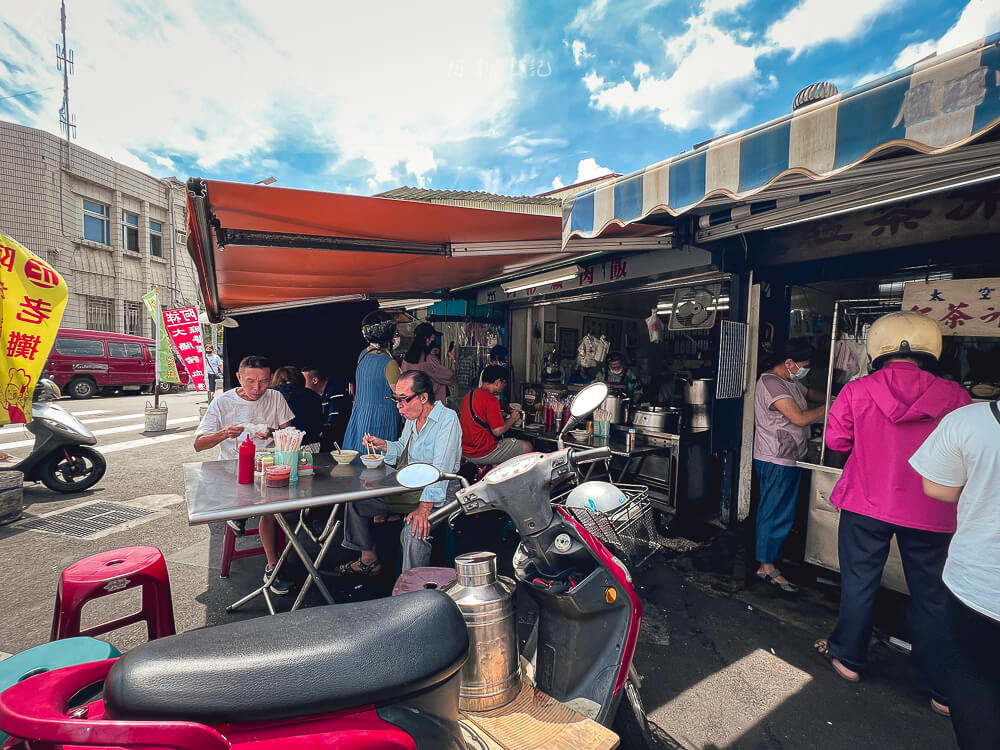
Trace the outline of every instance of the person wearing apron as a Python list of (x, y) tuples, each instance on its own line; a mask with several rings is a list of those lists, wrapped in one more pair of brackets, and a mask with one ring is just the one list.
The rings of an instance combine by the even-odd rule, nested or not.
[[(413, 370), (403, 373), (396, 382), (392, 398), (405, 422), (399, 440), (392, 441), (369, 435), (363, 437), (368, 450), (385, 452), (387, 463), (398, 470), (409, 463), (430, 463), (443, 472), (457, 473), (461, 457), (461, 431), (458, 414), (434, 398), (434, 383), (425, 372)], [(343, 547), (358, 551), (361, 557), (335, 568), (335, 575), (378, 576), (382, 569), (376, 553), (373, 531), (374, 518), (396, 513), (406, 515), (400, 538), (403, 556), (402, 571), (427, 566), (430, 560), (432, 538), (428, 519), (432, 510), (452, 500), (457, 486), (448, 480), (441, 480), (422, 489), (385, 498), (356, 501), (347, 504), (345, 519)]]

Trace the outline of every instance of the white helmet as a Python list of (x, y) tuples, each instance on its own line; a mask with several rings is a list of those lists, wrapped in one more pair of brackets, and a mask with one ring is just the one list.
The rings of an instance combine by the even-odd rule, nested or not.
[(878, 318), (871, 326), (868, 332), (866, 341), (867, 351), (872, 363), (872, 369), (878, 369), (889, 357), (901, 355), (935, 361), (940, 357), (942, 350), (942, 334), (936, 322), (926, 316), (913, 312), (893, 312)]
[(599, 513), (607, 512), (615, 509), (627, 502), (627, 497), (621, 490), (611, 483), (602, 481), (588, 481), (579, 485), (570, 492), (565, 503), (567, 507), (581, 508), (592, 512)]

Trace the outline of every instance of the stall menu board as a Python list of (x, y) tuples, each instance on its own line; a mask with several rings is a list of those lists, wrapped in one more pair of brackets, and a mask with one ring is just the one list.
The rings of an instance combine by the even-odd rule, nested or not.
[(456, 386), (460, 393), (465, 393), (478, 387), (480, 373), (488, 362), (489, 352), (488, 347), (470, 346), (459, 346), (456, 350)]
[(936, 321), (943, 335), (1000, 337), (1000, 277), (956, 280), (940, 280), (925, 282), (907, 282), (903, 289), (902, 310), (916, 312), (927, 316)]

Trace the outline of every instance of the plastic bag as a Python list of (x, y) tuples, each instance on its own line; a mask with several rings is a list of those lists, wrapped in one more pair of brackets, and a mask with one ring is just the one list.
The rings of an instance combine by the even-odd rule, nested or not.
[(647, 318), (645, 320), (649, 336), (650, 343), (659, 343), (661, 340), (660, 325), (656, 308), (651, 308), (651, 315)]

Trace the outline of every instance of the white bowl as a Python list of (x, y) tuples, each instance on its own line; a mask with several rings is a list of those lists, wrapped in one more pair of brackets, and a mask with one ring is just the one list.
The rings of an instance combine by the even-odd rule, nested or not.
[(377, 455), (373, 458), (369, 456), (372, 454), (363, 454), (361, 457), (362, 463), (368, 468), (374, 469), (380, 467), (384, 461), (384, 455)]
[(589, 437), (589, 433), (585, 430), (573, 430), (569, 433), (572, 437), (572, 438), (578, 441), (584, 441)]
[(331, 455), (338, 464), (349, 464), (357, 457), (359, 452), (355, 450), (342, 450), (338, 451), (331, 451)]

